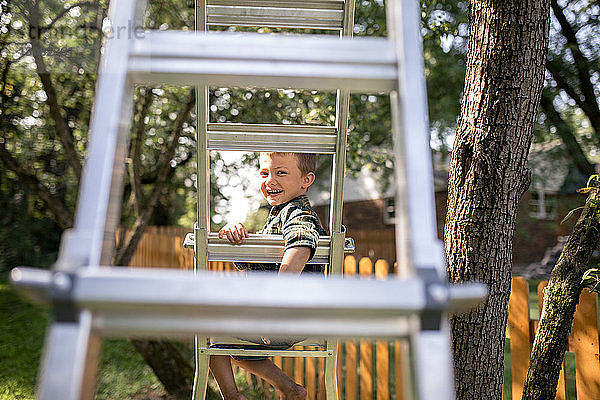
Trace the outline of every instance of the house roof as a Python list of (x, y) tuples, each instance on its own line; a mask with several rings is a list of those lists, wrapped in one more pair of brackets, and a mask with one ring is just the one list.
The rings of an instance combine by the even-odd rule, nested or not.
[[(566, 192), (573, 192), (572, 181), (585, 181), (577, 172), (571, 165), (563, 145), (560, 141), (547, 142), (549, 143), (532, 144), (529, 155), (528, 164), (532, 171), (532, 180), (531, 189), (540, 190), (551, 193)], [(346, 176), (344, 183), (344, 202), (353, 202), (393, 197), (395, 186), (392, 175), (388, 179), (387, 190), (381, 190), (385, 186), (382, 171), (374, 170), (372, 165), (365, 165), (356, 177)], [(447, 190), (449, 157), (445, 160), (438, 154), (434, 152), (434, 190), (438, 192)], [(326, 177), (321, 185), (310, 190), (308, 194), (312, 204), (316, 206), (329, 204), (330, 194), (330, 178)]]
[[(375, 169), (374, 171), (372, 165), (367, 164), (359, 172), (356, 177), (346, 176), (344, 182), (344, 202), (353, 202), (393, 197), (395, 192), (395, 184), (391, 175), (388, 179), (387, 188), (384, 190), (385, 183), (382, 171)], [(330, 198), (330, 181), (329, 176), (321, 181), (324, 182), (317, 187), (311, 189), (308, 194), (311, 204), (318, 206), (329, 204)], [(446, 190), (448, 178), (447, 171), (437, 169), (434, 173), (434, 187), (436, 191), (441, 191)]]

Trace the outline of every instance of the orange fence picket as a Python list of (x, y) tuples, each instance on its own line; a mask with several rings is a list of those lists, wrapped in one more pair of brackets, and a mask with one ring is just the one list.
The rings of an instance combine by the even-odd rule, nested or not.
[[(372, 399), (373, 395), (373, 344), (371, 340), (360, 340), (360, 380), (359, 378), (360, 386), (360, 399)], [(371, 279), (373, 272), (373, 266), (371, 260), (365, 257), (359, 261), (359, 271), (361, 279)]]
[(406, 341), (398, 340), (394, 342), (395, 358), (395, 367), (394, 372), (395, 390), (396, 400), (407, 400), (407, 397), (405, 387), (407, 381), (408, 367), (404, 361), (407, 360), (408, 352), (408, 347)]
[[(315, 358), (305, 358), (305, 387), (307, 391), (307, 397), (310, 399), (315, 399), (317, 394), (316, 379)], [(316, 347), (309, 347), (308, 350), (316, 350)]]
[(598, 311), (596, 295), (590, 293), (588, 289), (584, 289), (580, 297), (580, 300), (575, 313), (573, 329), (573, 339), (572, 343), (576, 366), (577, 396), (577, 400), (600, 399), (600, 385), (598, 329), (597, 320)]
[[(341, 393), (342, 387), (341, 384), (338, 389), (339, 397), (348, 400), (358, 400), (358, 361), (357, 346), (355, 341), (345, 341), (346, 378), (344, 388), (344, 393)], [(356, 271), (357, 267), (355, 258), (352, 256), (345, 257), (344, 266), (344, 276), (347, 277), (356, 275)], [(337, 374), (341, 376), (341, 372), (338, 368)]]
[[(303, 385), (304, 385), (304, 358), (299, 357), (295, 357), (297, 358), (294, 358), (294, 376), (293, 374), (294, 379), (298, 384)], [(302, 349), (305, 347), (299, 346), (297, 346), (298, 349)]]
[(512, 384), (512, 398), (516, 399), (520, 398), (523, 391), (524, 384), (529, 361), (530, 348), (529, 321), (528, 286), (526, 280), (520, 277), (512, 278), (511, 287), (511, 295), (509, 303), (509, 308), (508, 329), (510, 337)]
[[(406, 400), (404, 388), (407, 374), (407, 342), (399, 340), (392, 342), (393, 357), (390, 357), (390, 345), (387, 341), (351, 340), (338, 343), (337, 378), (338, 398), (348, 400), (373, 400), (375, 393), (377, 400), (391, 399)], [(575, 353), (575, 374), (577, 400), (600, 399), (600, 375), (597, 296), (585, 290), (580, 297), (569, 342), (569, 350)], [(529, 350), (538, 321), (530, 321), (527, 282), (522, 278), (512, 278), (507, 335), (510, 339), (512, 386), (512, 399), (520, 399), (529, 360)], [(193, 269), (194, 261), (193, 250), (183, 249), (183, 240), (189, 229), (174, 227), (148, 227), (130, 263), (131, 266), (187, 269)], [(325, 400), (324, 359), (277, 358), (273, 360), (290, 376), (306, 386), (309, 399)], [(361, 279), (386, 279), (390, 272), (390, 264), (384, 260), (379, 260), (373, 264), (371, 258), (363, 257), (358, 262), (354, 256), (347, 256), (344, 261), (344, 277), (351, 278), (359, 274)], [(564, 361), (557, 388), (556, 400), (569, 400)], [(237, 271), (232, 263), (211, 262), (208, 269), (228, 274)], [(256, 385), (264, 388), (267, 398), (271, 398), (272, 387), (261, 380), (256, 380)], [(543, 290), (547, 282), (541, 282), (537, 289), (541, 316), (543, 300)], [(391, 270), (396, 273), (396, 263)], [(249, 382), (255, 382), (248, 376)]]
[[(386, 341), (376, 341), (376, 352), (377, 400), (390, 400), (389, 379), (389, 343)], [(387, 279), (389, 270), (389, 264), (384, 260), (377, 260), (375, 264), (375, 278), (379, 280)]]

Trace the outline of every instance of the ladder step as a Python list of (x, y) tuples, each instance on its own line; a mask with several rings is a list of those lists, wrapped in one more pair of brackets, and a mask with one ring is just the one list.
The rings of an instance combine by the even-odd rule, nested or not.
[(207, 0), (207, 6), (229, 6), (252, 7), (270, 7), (292, 9), (309, 9), (326, 10), (324, 9), (340, 10), (344, 10), (345, 0), (280, 0), (276, 1), (270, 0)]
[[(208, 337), (210, 345), (229, 346), (237, 346), (241, 345), (256, 344), (241, 338), (231, 337)], [(327, 344), (327, 339), (320, 337), (312, 337), (308, 338), (302, 338), (303, 340), (295, 344), (295, 346), (308, 346), (326, 348)], [(268, 338), (273, 339), (273, 336)], [(206, 346), (200, 346), (201, 348)]]
[(285, 357), (315, 357), (324, 358), (329, 356), (327, 350), (279, 350), (265, 349), (261, 350), (243, 349), (233, 347), (227, 348), (213, 348), (199, 347), (198, 351), (211, 355), (222, 355), (245, 356), (261, 356), (278, 357), (276, 356)]
[(343, 29), (343, 1), (327, 2), (336, 7), (323, 9), (310, 1), (310, 8), (305, 4), (281, 4), (281, 2), (257, 2), (243, 5), (229, 1), (227, 5), (207, 5), (207, 24), (213, 26), (252, 26), (321, 29), (339, 30)]
[(128, 67), (130, 77), (134, 82), (154, 84), (163, 83), (187, 85), (193, 84), (232, 87), (306, 88), (316, 90), (336, 90), (342, 88), (360, 92), (382, 92), (396, 89), (397, 65), (393, 44), (385, 38), (340, 39), (323, 35), (265, 35), (250, 33), (213, 32), (203, 33), (176, 31), (149, 31), (142, 37), (134, 38)]
[[(241, 262), (272, 263), (280, 263), (284, 252), (284, 241), (282, 235), (269, 235), (251, 234), (249, 238), (245, 239), (242, 245), (233, 245), (226, 239), (219, 239), (217, 233), (210, 233), (208, 239), (208, 261)], [(320, 236), (313, 258), (307, 264), (329, 264), (330, 242), (330, 236)], [(344, 252), (348, 254), (353, 253), (355, 249), (355, 245), (352, 238), (345, 238)], [(194, 233), (188, 233), (184, 240), (184, 248), (194, 248)]]
[[(89, 310), (93, 316), (92, 327), (99, 335), (107, 336), (116, 335), (149, 337), (184, 336), (194, 334), (247, 336), (267, 332), (274, 336), (402, 337), (417, 332), (419, 328), (419, 316), (427, 305), (424, 281), (416, 279), (375, 281), (370, 280), (312, 277), (292, 277), (280, 276), (274, 279), (272, 274), (249, 274), (245, 277), (168, 269), (167, 270), (114, 267), (85, 266), (77, 269), (71, 274), (61, 273), (62, 280), (69, 284), (75, 282), (67, 300), (78, 310)], [(24, 293), (32, 293), (50, 303), (56, 286), (39, 287), (39, 281), (49, 281), (54, 278), (51, 271), (32, 271), (26, 268), (20, 268), (13, 276), (13, 284)], [(477, 303), (472, 295), (473, 299), (468, 305), (472, 307)], [(482, 296), (480, 290), (474, 293)]]
[(222, 123), (224, 124), (208, 124), (208, 148), (216, 150), (261, 151), (269, 151), (284, 152), (288, 151), (327, 154), (334, 154), (336, 149), (336, 128), (332, 126), (291, 125)]

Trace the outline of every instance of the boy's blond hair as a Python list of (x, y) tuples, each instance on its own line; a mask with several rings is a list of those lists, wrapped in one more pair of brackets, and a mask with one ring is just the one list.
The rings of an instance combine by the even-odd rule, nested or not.
[(261, 152), (259, 156), (260, 158), (264, 155), (271, 157), (275, 154), (284, 156), (291, 155), (295, 157), (297, 161), (297, 164), (303, 176), (309, 173), (315, 173), (317, 156), (313, 153), (306, 153), (284, 152)]

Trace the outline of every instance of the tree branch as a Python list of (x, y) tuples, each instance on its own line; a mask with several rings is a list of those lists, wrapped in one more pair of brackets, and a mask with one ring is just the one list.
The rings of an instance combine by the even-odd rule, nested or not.
[(34, 174), (23, 167), (10, 153), (6, 148), (4, 139), (0, 139), (0, 160), (4, 163), (6, 167), (17, 175), (20, 181), (28, 186), (32, 192), (45, 202), (49, 209), (54, 215), (59, 226), (62, 230), (69, 228), (73, 225), (73, 220), (70, 212), (61, 201), (50, 193), (48, 189), (44, 186)]
[(29, 10), (30, 37), (33, 55), (36, 62), (36, 69), (47, 97), (47, 101), (52, 119), (64, 150), (66, 159), (69, 165), (73, 170), (77, 178), (80, 179), (82, 167), (80, 158), (74, 146), (73, 135), (64, 118), (61, 112), (61, 108), (58, 102), (58, 97), (43, 58), (42, 49), (42, 45), (40, 39), (39, 14), (38, 4), (35, 2), (29, 2)]
[(186, 103), (174, 122), (173, 128), (169, 134), (170, 140), (165, 151), (159, 157), (157, 164), (159, 166), (157, 178), (152, 191), (145, 205), (145, 209), (141, 215), (138, 215), (131, 238), (127, 241), (126, 245), (118, 250), (115, 255), (114, 262), (115, 265), (128, 265), (129, 262), (143, 234), (153, 212), (157, 202), (161, 195), (167, 178), (172, 168), (170, 162), (174, 155), (184, 123), (188, 117), (195, 103), (195, 89), (191, 89)]
[[(10, 69), (11, 64), (11, 60), (7, 60), (4, 68), (2, 72), (2, 78), (1, 84), (2, 82), (2, 88), (0, 91), (0, 106), (4, 109), (6, 102), (7, 97), (6, 92), (6, 86), (8, 73)], [(6, 117), (4, 113), (4, 111), (1, 116)]]
[(537, 331), (532, 348), (530, 361), (525, 382), (522, 399), (532, 400), (553, 399), (556, 394), (556, 388), (562, 363), (565, 353), (576, 307), (582, 290), (582, 278), (585, 271), (589, 266), (591, 255), (598, 245), (600, 228), (599, 207), (600, 192), (598, 181), (593, 181), (591, 190), (583, 211), (566, 243), (557, 263), (552, 271), (548, 285), (545, 289), (543, 307)]
[[(589, 62), (586, 57), (582, 53), (577, 40), (576, 33), (568, 21), (562, 9), (556, 0), (552, 0), (551, 4), (553, 12), (559, 23), (563, 34), (567, 40), (568, 46), (572, 53), (581, 91), (582, 91), (584, 106), (578, 104), (587, 115), (596, 132), (600, 132), (600, 109), (597, 102), (593, 84), (591, 83), (589, 69)], [(570, 94), (569, 95), (577, 102), (577, 98)]]
[(568, 96), (572, 98), (576, 102), (577, 106), (581, 108), (584, 112), (587, 106), (585, 102), (573, 86), (571, 86), (565, 77), (561, 75), (560, 67), (557, 66), (555, 61), (551, 60), (553, 61), (548, 61), (546, 66), (548, 71), (556, 82), (558, 87), (566, 92)]
[(590, 163), (578, 142), (569, 124), (563, 120), (561, 116), (555, 108), (552, 101), (554, 97), (548, 88), (545, 88), (542, 93), (541, 104), (542, 109), (547, 118), (547, 122), (555, 127), (559, 136), (567, 149), (567, 153), (580, 172), (585, 176), (590, 176), (594, 174), (595, 170), (592, 164)]
[(145, 127), (144, 120), (152, 102), (153, 96), (150, 88), (140, 88), (140, 95), (142, 95), (142, 100), (139, 104), (137, 112), (137, 120), (134, 126), (130, 152), (130, 157), (131, 161), (129, 170), (130, 174), (130, 181), (132, 186), (133, 204), (135, 212), (138, 216), (142, 214), (143, 200), (143, 196), (141, 180), (141, 162), (142, 140), (144, 136)]

